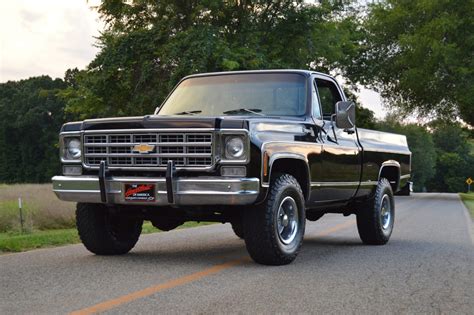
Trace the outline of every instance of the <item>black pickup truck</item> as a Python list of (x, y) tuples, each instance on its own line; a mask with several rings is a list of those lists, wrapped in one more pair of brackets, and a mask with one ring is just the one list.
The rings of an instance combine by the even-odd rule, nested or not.
[(188, 221), (230, 222), (236, 235), (244, 240), (250, 256), (258, 263), (273, 265), (287, 264), (294, 260), (302, 244), (306, 220), (316, 221), (326, 213), (355, 214), (360, 237), (365, 244), (379, 245), (387, 243), (392, 233), (395, 214), (394, 193), (409, 194), (411, 153), (408, 148), (405, 136), (356, 128), (355, 103), (347, 101), (343, 91), (333, 77), (317, 72), (297, 70), (271, 70), (198, 74), (183, 78), (154, 114), (137, 117), (96, 119), (64, 124), (59, 135), (63, 175), (53, 177), (53, 190), (61, 200), (77, 202), (77, 227), (81, 240), (88, 250), (99, 255), (125, 254), (132, 249), (140, 236), (143, 220), (149, 220), (160, 230), (169, 231)]

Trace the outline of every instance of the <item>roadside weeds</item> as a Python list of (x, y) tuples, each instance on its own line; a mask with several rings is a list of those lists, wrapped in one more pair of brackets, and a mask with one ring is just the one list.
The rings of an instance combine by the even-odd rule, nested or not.
[[(33, 231), (28, 233), (10, 232), (0, 233), (0, 254), (9, 253), (22, 252), (35, 249), (54, 247), (79, 243), (80, 241), (76, 228), (71, 228), (69, 229), (61, 229), (38, 231)], [(151, 225), (151, 222), (145, 222), (142, 229), (142, 234), (148, 234), (162, 232)], [(195, 222), (187, 222), (184, 224), (177, 228), (180, 229), (213, 224), (215, 224), (210, 222), (203, 222), (199, 223)]]
[(459, 194), (461, 199), (468, 210), (471, 217), (471, 220), (474, 220), (474, 193), (461, 193)]

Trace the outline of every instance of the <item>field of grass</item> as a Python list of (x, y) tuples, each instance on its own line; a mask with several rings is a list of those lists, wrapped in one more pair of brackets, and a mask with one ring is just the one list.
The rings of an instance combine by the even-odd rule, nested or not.
[(76, 204), (59, 200), (53, 193), (51, 184), (16, 184), (14, 185), (0, 185), (0, 233), (5, 232), (20, 232), (20, 218), (18, 204), (18, 198), (22, 197), (22, 203), (25, 231), (29, 232), (37, 230), (64, 229), (75, 227), (75, 221), (74, 214)]
[(461, 198), (468, 209), (470, 213), (472, 219), (474, 220), (474, 193), (460, 193)]
[[(25, 251), (32, 249), (78, 243), (80, 242), (75, 226), (75, 203), (61, 201), (53, 194), (51, 184), (22, 184), (8, 185), (0, 184), (0, 253)], [(159, 232), (160, 231), (147, 222), (143, 225), (143, 234)], [(24, 228), (21, 232), (20, 216), (18, 205), (18, 198), (22, 197), (22, 208), (24, 223)], [(206, 223), (187, 222), (178, 228), (194, 227), (194, 226), (210, 224)]]

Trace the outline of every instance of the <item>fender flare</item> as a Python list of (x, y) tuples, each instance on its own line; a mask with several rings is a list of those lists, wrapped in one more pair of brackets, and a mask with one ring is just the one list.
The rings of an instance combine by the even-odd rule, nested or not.
[[(296, 160), (303, 161), (305, 165), (305, 171), (307, 180), (306, 181), (305, 187), (301, 187), (307, 192), (306, 200), (308, 200), (311, 192), (310, 179), (310, 171), (308, 162), (307, 158), (303, 155), (294, 153), (276, 153), (269, 157), (268, 168), (268, 178), (271, 178), (273, 166), (276, 161), (283, 159), (291, 159)], [(262, 187), (268, 188), (270, 184), (269, 182), (263, 182), (263, 164), (262, 162)]]
[(400, 187), (401, 169), (400, 163), (394, 160), (388, 160), (384, 162), (383, 162), (381, 166), (380, 167), (377, 180), (378, 181), (380, 180), (382, 172), (385, 167), (394, 167), (397, 169), (398, 173), (396, 181), (396, 191), (398, 191)]

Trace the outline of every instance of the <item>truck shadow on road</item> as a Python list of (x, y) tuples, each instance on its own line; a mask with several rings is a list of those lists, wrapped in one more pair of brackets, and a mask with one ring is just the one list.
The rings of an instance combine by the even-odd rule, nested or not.
[[(121, 269), (125, 268), (133, 270), (139, 266), (141, 270), (145, 267), (155, 268), (165, 266), (207, 266), (214, 264), (219, 264), (238, 259), (249, 257), (245, 247), (245, 243), (241, 240), (227, 240), (223, 243), (203, 244), (198, 237), (185, 244), (181, 243), (174, 246), (162, 245), (164, 246), (148, 244), (138, 247), (126, 255), (113, 257), (107, 256), (84, 255), (75, 261), (84, 264), (106, 263), (108, 267)], [(331, 261), (337, 257), (351, 258), (370, 255), (392, 257), (402, 255), (408, 251), (415, 251), (431, 255), (432, 250), (440, 247), (440, 243), (414, 240), (393, 240), (385, 246), (374, 246), (366, 245), (356, 238), (346, 237), (315, 237), (305, 237), (299, 258), (295, 262), (316, 262)], [(466, 246), (460, 246), (456, 248), (451, 247), (450, 251), (452, 255), (460, 254), (466, 256)], [(250, 260), (243, 265), (249, 265), (259, 266)]]
[(82, 258), (84, 263), (88, 262), (93, 263), (100, 261), (119, 265), (128, 264), (134, 265), (138, 263), (142, 266), (147, 265), (153, 266), (162, 265), (191, 265), (217, 263), (230, 259), (236, 259), (243, 256), (247, 256), (244, 243), (237, 240), (235, 242), (223, 244), (214, 244), (206, 246), (206, 244), (189, 244), (185, 246), (180, 246), (160, 248), (158, 244), (155, 248), (147, 244), (146, 248), (138, 247), (127, 254), (122, 256), (101, 256), (89, 255)]

